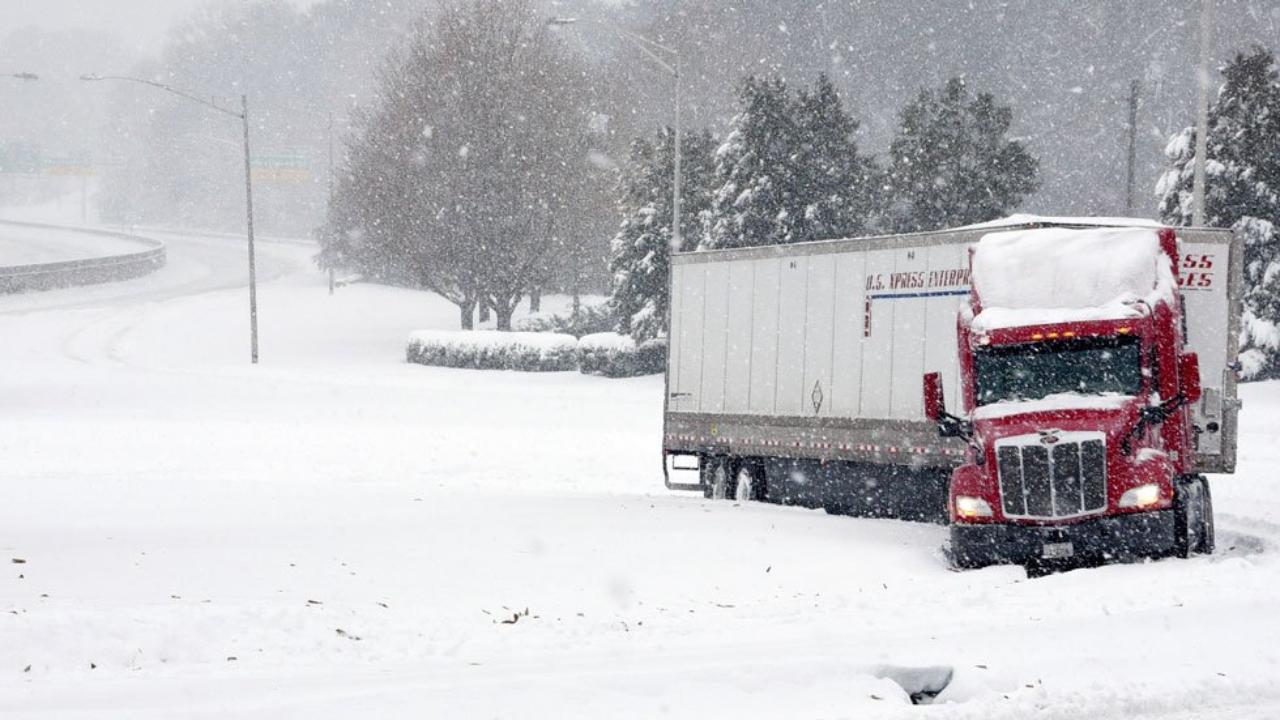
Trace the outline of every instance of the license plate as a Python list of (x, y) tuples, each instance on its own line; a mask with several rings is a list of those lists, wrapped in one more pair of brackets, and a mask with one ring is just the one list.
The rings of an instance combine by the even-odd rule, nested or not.
[(1072, 557), (1074, 553), (1073, 543), (1069, 542), (1057, 542), (1055, 543), (1045, 543), (1042, 552), (1042, 558), (1047, 559), (1057, 559)]

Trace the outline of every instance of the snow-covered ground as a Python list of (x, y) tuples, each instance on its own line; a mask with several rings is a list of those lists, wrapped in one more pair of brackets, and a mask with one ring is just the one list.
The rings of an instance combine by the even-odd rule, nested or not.
[[(166, 233), (170, 265), (153, 276), (120, 284), (0, 299), (0, 718), (203, 718), (500, 717), (1252, 718), (1280, 716), (1280, 552), (1280, 384), (1246, 386), (1240, 474), (1215, 481), (1220, 553), (1212, 557), (1083, 570), (1032, 580), (1013, 567), (954, 574), (945, 568), (942, 527), (831, 516), (803, 509), (715, 502), (663, 490), (659, 461), (662, 380), (455, 370), (406, 365), (403, 342), (412, 329), (454, 327), (456, 310), (430, 295), (369, 285), (346, 286), (330, 298), (304, 244), (260, 244), (262, 365), (249, 367), (243, 247), (234, 239)], [(898, 686), (875, 676), (882, 665), (954, 667), (956, 679), (934, 706), (911, 706)]]

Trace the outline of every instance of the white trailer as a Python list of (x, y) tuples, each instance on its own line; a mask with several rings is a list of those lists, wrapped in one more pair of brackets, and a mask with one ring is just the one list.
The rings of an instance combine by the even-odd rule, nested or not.
[[(711, 490), (707, 457), (753, 458), (769, 475), (767, 499), (857, 509), (846, 502), (890, 478), (923, 479), (928, 506), (964, 453), (960, 440), (939, 438), (936, 427), (925, 420), (921, 388), (923, 373), (940, 371), (948, 396), (959, 397), (956, 314), (969, 290), (968, 248), (991, 231), (1041, 227), (1082, 227), (1142, 224), (1138, 221), (1021, 218), (1007, 222), (936, 232), (677, 254), (672, 260), (669, 346), (664, 421), (664, 468), (669, 488)], [(1197, 465), (1202, 472), (1232, 472), (1235, 462), (1237, 341), (1240, 321), (1240, 243), (1228, 230), (1178, 228), (1182, 257), (1181, 294), (1187, 308), (1189, 345), (1199, 354), (1204, 395), (1196, 410), (1196, 426), (1202, 429)], [(675, 470), (702, 470), (696, 483), (675, 480)]]

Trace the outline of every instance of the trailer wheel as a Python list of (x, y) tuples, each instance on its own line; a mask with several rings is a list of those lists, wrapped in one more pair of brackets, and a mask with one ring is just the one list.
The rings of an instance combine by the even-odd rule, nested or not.
[(739, 468), (736, 476), (733, 495), (735, 500), (740, 502), (764, 500), (765, 495), (765, 477), (762, 469), (749, 463), (744, 462)]
[(707, 458), (704, 467), (706, 471), (706, 477), (704, 481), (704, 496), (711, 499), (727, 499), (734, 496), (734, 464), (731, 458), (725, 457)]

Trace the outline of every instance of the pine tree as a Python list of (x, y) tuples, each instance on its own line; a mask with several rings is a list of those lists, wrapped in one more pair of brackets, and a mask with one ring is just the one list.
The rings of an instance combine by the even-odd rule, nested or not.
[(711, 249), (782, 243), (789, 242), (786, 230), (791, 140), (794, 134), (788, 107), (788, 92), (785, 82), (779, 78), (748, 77), (740, 90), (741, 112), (732, 120), (730, 133), (716, 152), (716, 188), (710, 208), (705, 218), (703, 247)]
[(797, 200), (803, 203), (803, 212), (791, 219), (790, 236), (793, 242), (836, 238), (863, 234), (875, 226), (876, 192), (878, 170), (870, 159), (858, 155), (855, 138), (859, 124), (845, 109), (834, 86), (826, 75), (821, 74), (812, 90), (801, 89), (794, 103), (796, 142), (793, 157), (792, 181), (797, 190)]
[(703, 248), (719, 248), (790, 243), (860, 234), (868, 228), (875, 172), (871, 162), (858, 154), (855, 135), (859, 124), (849, 115), (830, 80), (822, 74), (812, 90), (803, 89), (792, 95), (781, 78), (747, 78), (740, 89), (741, 112), (733, 119), (730, 132), (716, 153), (716, 187), (710, 211), (704, 217)]
[(902, 111), (898, 133), (890, 147), (888, 184), (893, 197), (889, 210), (894, 228), (903, 232), (941, 229), (986, 221), (1006, 215), (1037, 189), (1038, 162), (1020, 142), (1007, 137), (1012, 121), (1011, 107), (999, 105), (989, 93), (971, 94), (962, 78), (952, 78), (939, 92), (923, 89)]
[[(612, 244), (609, 267), (612, 274), (612, 304), (621, 332), (630, 334), (638, 340), (654, 338), (666, 332), (668, 300), (668, 278), (672, 245), (673, 160), (674, 134), (669, 128), (659, 132), (655, 141), (637, 139), (632, 145), (629, 161), (619, 182), (619, 207), (624, 220)], [(677, 252), (694, 248), (699, 232), (699, 217), (710, 205), (710, 187), (714, 170), (714, 140), (709, 132), (685, 134), (682, 138), (682, 210), (681, 225), (683, 245)]]
[[(1280, 221), (1280, 85), (1272, 53), (1259, 47), (1246, 54), (1237, 54), (1223, 69), (1224, 82), (1209, 112), (1206, 170), (1205, 223), (1210, 226), (1232, 228), (1244, 238), (1245, 309), (1241, 359), (1245, 379), (1280, 378), (1280, 232), (1276, 231)], [(1191, 126), (1172, 138), (1165, 151), (1172, 165), (1156, 183), (1162, 221), (1176, 226), (1192, 224), (1196, 130)]]

